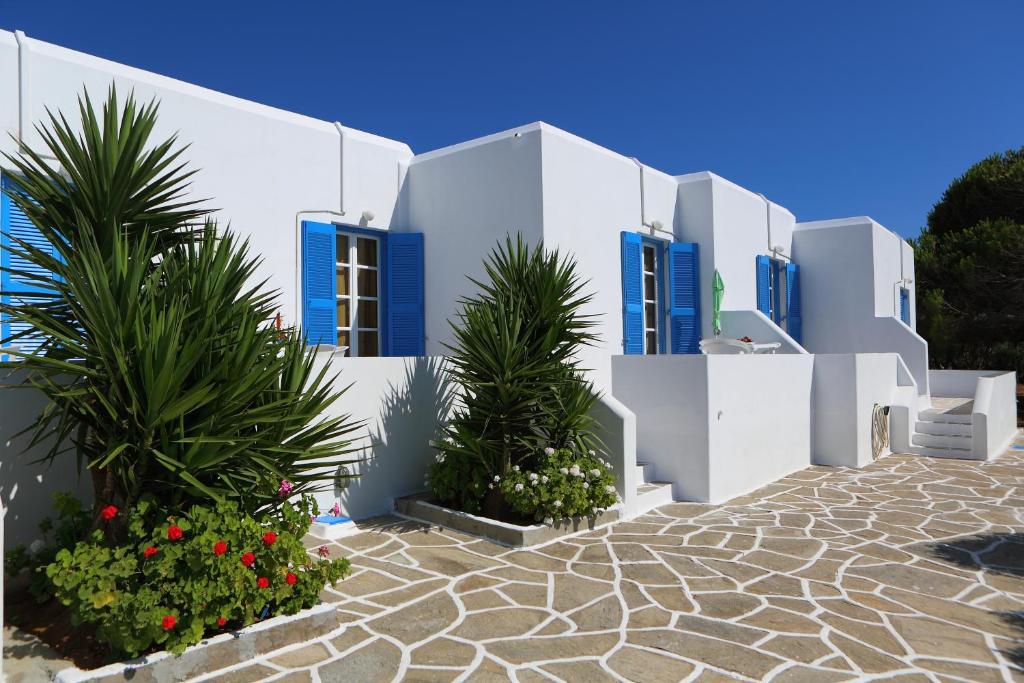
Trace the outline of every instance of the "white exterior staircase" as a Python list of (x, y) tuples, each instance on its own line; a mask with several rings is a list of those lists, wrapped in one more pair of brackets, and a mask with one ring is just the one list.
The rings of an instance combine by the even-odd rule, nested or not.
[(973, 459), (972, 440), (972, 411), (973, 401), (969, 399), (942, 399), (944, 405), (938, 405), (919, 412), (911, 440), (911, 450), (914, 454), (948, 458)]
[(653, 467), (648, 463), (638, 463), (636, 465), (637, 499), (636, 514), (642, 514), (659, 506), (674, 502), (671, 483), (655, 481), (653, 479)]

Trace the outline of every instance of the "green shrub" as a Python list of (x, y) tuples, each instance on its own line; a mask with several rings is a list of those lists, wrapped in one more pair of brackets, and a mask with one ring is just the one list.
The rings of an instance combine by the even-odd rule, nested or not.
[(556, 449), (547, 448), (535, 460), (535, 465), (531, 470), (516, 466), (504, 478), (496, 477), (497, 483), (510, 506), (518, 512), (548, 524), (564, 517), (590, 516), (615, 504), (618, 498), (615, 488), (615, 477), (610, 473), (611, 466), (592, 451), (584, 455), (578, 455), (569, 448)]
[(58, 599), (71, 609), (73, 622), (94, 624), (98, 639), (109, 644), (117, 655), (136, 656), (159, 646), (177, 654), (206, 636), (225, 630), (239, 628), (271, 616), (294, 613), (318, 603), (322, 588), (342, 578), (348, 572), (347, 560), (312, 559), (301, 542), (316, 508), (307, 496), (297, 505), (282, 505), (280, 518), (262, 523), (242, 513), (237, 504), (229, 502), (215, 507), (194, 506), (182, 515), (162, 518), (149, 499), (143, 499), (122, 521), (117, 518), (126, 514), (109, 505), (100, 512), (101, 519), (109, 526), (121, 521), (125, 528), (125, 541), (112, 543), (103, 527), (71, 549), (62, 549), (46, 570)]
[(590, 331), (596, 321), (583, 311), (592, 296), (583, 292), (586, 283), (577, 276), (575, 260), (539, 245), (530, 248), (519, 235), (498, 245), (485, 260), (486, 281), (477, 282), (479, 293), (463, 300), (456, 321), (450, 321), (454, 338), (447, 367), (450, 381), (461, 388), (452, 417), (443, 428), (445, 439), (435, 445), (440, 454), (427, 473), (432, 492), (444, 503), (469, 512), (500, 516), (510, 508), (501, 488), (483, 488), (480, 484), (508, 475), (514, 466), (532, 468), (537, 453), (549, 446), (584, 452), (601, 446), (592, 433), (594, 422), (590, 412), (599, 397), (579, 366), (579, 350), (598, 339)]

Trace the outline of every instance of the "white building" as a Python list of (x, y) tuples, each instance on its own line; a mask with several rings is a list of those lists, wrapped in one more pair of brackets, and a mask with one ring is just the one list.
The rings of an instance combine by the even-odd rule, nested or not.
[[(261, 105), (0, 30), (0, 129), (38, 150), (43, 144), (33, 127), (48, 109), (74, 115), (83, 87), (99, 100), (110, 85), (162, 103), (157, 138), (178, 131), (196, 168), (194, 193), (215, 198), (219, 219), (246, 236), (264, 259), (261, 274), (280, 291), (282, 316), (302, 324), (312, 341), (348, 347), (347, 355), (323, 353), (355, 385), (336, 408), (371, 420), (361, 478), (336, 493), (353, 517), (385, 512), (395, 496), (422, 489), (431, 435), (447, 404), (439, 365), (458, 298), (474, 289), (467, 276), (481, 276), (483, 256), (509, 232), (573, 254), (594, 295), (591, 312), (600, 314), (600, 342), (582, 358), (605, 395), (599, 411), (612, 457), (622, 466), (620, 487), (631, 513), (672, 498), (719, 502), (812, 463), (860, 466), (872, 459), (872, 417), (875, 406), (889, 407), (893, 450), (948, 457), (989, 458), (1002, 450), (1015, 432), (1014, 376), (1006, 373), (929, 372), (927, 343), (915, 333), (914, 252), (905, 241), (868, 217), (801, 223), (783, 206), (707, 171), (674, 177), (546, 124), (536, 123), (418, 155), (403, 143)], [(46, 491), (74, 486), (70, 468), (39, 473), (16, 439), (0, 451), (0, 495), (8, 507), (9, 538), (25, 537), (49, 503)], [(722, 338), (780, 344), (775, 355), (701, 355), (697, 343), (711, 337), (711, 278), (717, 269), (725, 283)], [(22, 428), (39, 404), (0, 395), (0, 444)], [(641, 476), (669, 483), (637, 494)], [(3, 230), (18, 220), (5, 200)], [(16, 144), (5, 134), (0, 149), (12, 153)]]

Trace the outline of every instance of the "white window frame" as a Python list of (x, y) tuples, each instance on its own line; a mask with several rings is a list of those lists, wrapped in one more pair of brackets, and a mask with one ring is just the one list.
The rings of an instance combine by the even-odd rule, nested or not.
[[(659, 295), (664, 296), (664, 289), (661, 282), (663, 274), (659, 272), (660, 255), (658, 246), (646, 241), (641, 241), (641, 279), (643, 324), (642, 353), (656, 355), (660, 352), (660, 342), (662, 326), (661, 313), (664, 307), (659, 299)], [(653, 304), (655, 309), (655, 324), (653, 328), (647, 326), (647, 304)], [(653, 271), (646, 270), (646, 253), (649, 248), (653, 256)], [(647, 280), (649, 275), (654, 277), (654, 292), (650, 293), (652, 298), (648, 298)], [(650, 332), (654, 332), (655, 340), (655, 347), (652, 354), (649, 348), (647, 339)]]
[[(377, 336), (377, 357), (382, 355), (381, 321), (382, 307), (381, 292), (382, 240), (375, 236), (338, 229), (337, 236), (346, 236), (348, 244), (348, 263), (343, 263), (336, 254), (336, 278), (342, 269), (347, 268), (349, 283), (347, 296), (336, 292), (336, 305), (344, 300), (349, 301), (349, 318), (343, 326), (341, 319), (336, 326), (340, 346), (340, 337), (343, 332), (348, 332), (349, 342), (345, 355), (349, 357), (363, 357), (359, 345), (359, 332), (375, 332)], [(376, 244), (376, 266), (358, 265), (358, 239), (373, 240)], [(358, 290), (358, 277), (359, 271), (376, 270), (376, 296), (361, 295)], [(376, 327), (362, 327), (358, 325), (360, 302), (376, 302), (377, 313), (376, 320)]]

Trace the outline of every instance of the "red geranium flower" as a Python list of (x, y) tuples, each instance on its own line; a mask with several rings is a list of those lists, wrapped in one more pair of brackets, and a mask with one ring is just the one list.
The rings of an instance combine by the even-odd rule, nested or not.
[(269, 587), (269, 579), (265, 577), (259, 577), (257, 580), (257, 584), (259, 588), (264, 589)]
[(174, 628), (176, 624), (176, 618), (172, 615), (165, 615), (162, 620), (162, 626), (165, 631), (168, 631)]
[(104, 521), (109, 521), (113, 519), (118, 513), (118, 507), (111, 505), (109, 505), (102, 508), (100, 515)]
[(217, 621), (217, 625), (221, 627), (225, 625), (227, 620), (223, 617), (219, 617)]
[(263, 541), (267, 546), (271, 546), (276, 542), (277, 538), (277, 534), (271, 531), (267, 531), (263, 536)]
[(213, 552), (216, 556), (220, 556), (227, 552), (228, 546), (226, 542), (220, 539), (213, 547)]
[(171, 525), (167, 531), (167, 538), (172, 541), (180, 540), (183, 536), (183, 530), (179, 526), (175, 525)]
[(145, 558), (149, 558), (158, 553), (158, 548), (154, 546), (148, 546), (143, 552)]
[(289, 585), (294, 585), (297, 581), (297, 576), (293, 573), (290, 572), (286, 574), (286, 583)]
[(254, 554), (251, 552), (247, 552), (242, 555), (241, 560), (242, 564), (247, 567), (251, 567), (254, 562), (255, 558)]

